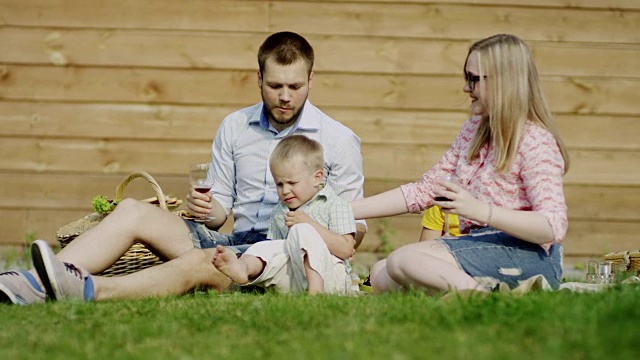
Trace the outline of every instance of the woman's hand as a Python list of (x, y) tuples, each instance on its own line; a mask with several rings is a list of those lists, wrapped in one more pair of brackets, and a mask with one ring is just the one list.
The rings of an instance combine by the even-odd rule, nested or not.
[(441, 207), (443, 212), (459, 215), (467, 219), (482, 223), (486, 222), (487, 213), (489, 206), (488, 204), (476, 198), (456, 183), (439, 180), (435, 181), (442, 186), (435, 189), (436, 197), (445, 197), (451, 200), (449, 201), (434, 201), (434, 205), (437, 205)]

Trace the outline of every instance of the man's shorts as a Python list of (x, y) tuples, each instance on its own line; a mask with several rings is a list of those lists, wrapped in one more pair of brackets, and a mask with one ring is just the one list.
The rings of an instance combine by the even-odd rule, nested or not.
[(194, 247), (203, 249), (214, 248), (218, 245), (229, 247), (237, 253), (244, 253), (251, 244), (267, 240), (265, 233), (254, 231), (250, 231), (234, 232), (230, 234), (223, 234), (207, 228), (204, 224), (184, 219), (190, 231)]

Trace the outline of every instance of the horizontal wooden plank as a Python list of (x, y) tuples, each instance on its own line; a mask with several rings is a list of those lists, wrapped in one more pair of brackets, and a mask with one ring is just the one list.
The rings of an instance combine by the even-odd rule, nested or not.
[[(606, 1), (598, 0), (573, 0), (569, 1), (547, 0), (438, 0), (438, 3), (456, 4), (465, 5), (486, 5), (484, 6), (501, 5), (531, 7), (573, 8), (612, 9), (640, 9), (640, 3), (634, 0), (610, 0)], [(400, 0), (396, 0), (396, 2), (415, 3), (425, 3), (427, 4), (435, 2), (432, 0), (410, 0), (406, 1)], [(371, 3), (386, 3), (390, 0), (351, 0), (352, 2)], [(345, 0), (323, 0), (329, 2), (340, 2)], [(298, 0), (301, 1), (315, 2), (317, 0)]]
[[(259, 92), (256, 87), (256, 73), (251, 71), (184, 70), (134, 69), (55, 67), (15, 65), (3, 65), (4, 76), (0, 80), (0, 99), (17, 100), (101, 102), (153, 103), (230, 105), (243, 106), (259, 101)], [(396, 109), (461, 111), (467, 106), (468, 96), (462, 92), (462, 76), (409, 76), (359, 75), (335, 73), (325, 73), (316, 75), (311, 96), (319, 106)], [(542, 81), (553, 111), (564, 113), (637, 115), (640, 111), (640, 104), (634, 95), (640, 92), (640, 81), (601, 78), (545, 77)]]
[[(0, 62), (20, 64), (48, 64), (81, 66), (178, 68), (255, 70), (257, 66), (255, 55), (265, 35), (252, 33), (215, 32), (211, 33), (179, 31), (137, 30), (120, 29), (116, 30), (25, 28), (0, 27), (0, 43), (5, 44), (5, 49), (0, 54)], [(309, 35), (308, 39), (314, 47), (316, 54), (315, 70), (323, 72), (381, 73), (392, 74), (439, 74), (460, 75), (469, 42), (449, 39), (375, 38), (367, 36), (335, 36)], [(532, 42), (531, 47), (542, 75), (582, 76), (640, 78), (640, 47), (633, 45), (624, 46), (607, 44)]]
[[(493, 6), (397, 2), (389, 3), (313, 2), (277, 1), (222, 1), (210, 2), (202, 0), (181, 4), (167, 0), (117, 4), (76, 0), (67, 0), (63, 6), (43, 0), (26, 3), (19, 0), (11, 0), (0, 3), (0, 13), (4, 14), (2, 21), (7, 25), (96, 28), (108, 28), (261, 31), (288, 29), (306, 34), (392, 36), (407, 37), (468, 39), (471, 33), (478, 38), (497, 33), (516, 32), (530, 40), (555, 40), (585, 42), (624, 43), (638, 43), (639, 38), (637, 27), (640, 16), (637, 12), (606, 9), (595, 11), (591, 9), (527, 7), (505, 5)], [(540, 19), (545, 19), (545, 26), (540, 26)]]
[(0, 136), (99, 139), (155, 139), (171, 141), (179, 140), (206, 141), (211, 142), (222, 119), (240, 107), (210, 106), (177, 106), (157, 104), (114, 104), (84, 103), (6, 102), (0, 101)]
[[(174, 175), (183, 173), (187, 164), (210, 159), (210, 141), (175, 141), (168, 143), (164, 141), (94, 140), (17, 138), (0, 138), (0, 171), (29, 172), (77, 173), (80, 169), (84, 172), (103, 173), (127, 173), (140, 170), (145, 170), (158, 174)], [(437, 162), (447, 149), (448, 145), (424, 145), (362, 144), (365, 178), (404, 181), (416, 179)], [(637, 169), (637, 160), (640, 155), (639, 151), (593, 150), (576, 150), (571, 152), (572, 162), (570, 170), (565, 177), (565, 183), (575, 185), (623, 185), (636, 186), (640, 184), (640, 175)]]
[(0, 215), (3, 219), (0, 228), (4, 235), (0, 241), (0, 245), (12, 245), (23, 244), (30, 237), (45, 239), (54, 246), (55, 243), (55, 234), (57, 229), (66, 224), (78, 219), (88, 213), (86, 211), (76, 210), (48, 209), (50, 210), (10, 209), (0, 208)]
[(212, 1), (202, 0), (194, 0), (179, 4), (171, 0), (113, 1), (98, 1), (66, 0), (62, 3), (40, 0), (29, 1), (17, 0), (3, 0), (0, 4), (1, 23), (6, 25), (69, 27), (134, 28), (161, 28), (234, 31), (268, 31), (269, 19), (266, 15), (269, 10), (269, 3), (260, 1), (245, 1), (223, 0)]
[[(115, 189), (128, 174), (103, 174), (81, 173), (73, 174), (39, 173), (17, 173), (1, 172), (0, 177), (0, 208), (23, 209), (37, 209), (90, 210), (93, 197), (97, 195), (104, 195), (112, 199), (115, 195)], [(639, 186), (595, 186), (565, 185), (565, 191), (570, 219), (586, 221), (590, 220), (609, 221), (636, 222), (640, 221), (640, 209), (637, 205), (640, 201)], [(186, 173), (175, 175), (162, 175), (149, 170), (165, 194), (183, 199), (189, 187)], [(140, 199), (150, 197), (154, 195), (151, 185), (141, 177), (130, 183), (125, 190), (124, 196)], [(365, 195), (370, 196), (396, 187), (405, 182), (381, 180), (365, 180)]]
[[(4, 220), (0, 225), (0, 229), (3, 235), (0, 239), (0, 246), (24, 244), (26, 239), (32, 236), (36, 238), (44, 239), (54, 246), (58, 245), (56, 241), (56, 231), (62, 226), (77, 220), (91, 212), (80, 210), (42, 209), (25, 209), (21, 210), (0, 208), (0, 217)], [(221, 232), (229, 233), (232, 228), (233, 221), (230, 221), (221, 228)]]
[[(586, 221), (590, 220), (631, 222), (640, 220), (640, 209), (637, 205), (640, 201), (640, 188), (637, 186), (597, 186), (569, 185), (565, 184), (564, 188), (567, 206), (568, 206), (568, 215), (571, 220), (579, 220)], [(397, 187), (405, 183), (401, 181), (377, 180), (369, 179), (365, 181), (365, 196), (371, 196)]]
[[(57, 103), (9, 102), (0, 102), (0, 136), (100, 139), (153, 139), (173, 141), (178, 140), (190, 140), (211, 141), (220, 122), (225, 116), (239, 108), (228, 106), (178, 106), (155, 104), (144, 105), (132, 104)], [(351, 128), (361, 139), (363, 143), (421, 145), (435, 144), (448, 146), (454, 140), (468, 114), (463, 112), (398, 111), (394, 110), (323, 107), (324, 111)], [(617, 149), (640, 150), (640, 119), (636, 117), (573, 115), (558, 115), (556, 119), (563, 138), (570, 149)]]
[(640, 241), (637, 236), (640, 226), (640, 222), (625, 223), (611, 222), (587, 221), (575, 221), (570, 223), (565, 244), (565, 253), (570, 256), (580, 255), (581, 256), (606, 254), (610, 252), (636, 249), (640, 249)]
[[(640, 229), (640, 223), (587, 221), (571, 221), (567, 236), (563, 243), (565, 250), (565, 256), (601, 256), (609, 252), (630, 249), (640, 249), (640, 242), (637, 238), (637, 234)], [(359, 248), (359, 251), (382, 251), (387, 244), (394, 248), (417, 241), (421, 230), (420, 219), (419, 215), (403, 215), (394, 217), (381, 219), (371, 219), (367, 221), (369, 229), (365, 239)]]
[[(470, 34), (476, 38), (481, 38), (499, 33), (516, 33), (528, 40), (557, 40), (573, 42), (639, 43), (640, 34), (637, 30), (640, 22), (640, 13), (633, 11), (624, 12), (612, 10), (595, 11), (588, 9), (529, 8), (502, 6), (466, 6), (439, 4), (410, 4), (404, 3), (384, 4), (339, 2), (330, 4), (314, 2), (313, 12), (309, 3), (291, 2), (273, 2), (270, 10), (280, 16), (273, 16), (271, 28), (287, 28), (304, 33), (335, 35), (351, 34), (356, 35), (432, 38), (469, 39)], [(546, 19), (542, 27), (540, 19)]]
[[(435, 145), (417, 146), (390, 145), (380, 146), (364, 144), (362, 148), (364, 159), (365, 178), (374, 179), (398, 180), (415, 179), (421, 177), (423, 173), (437, 163), (448, 147)], [(640, 184), (640, 175), (637, 169), (638, 158), (640, 154), (636, 151), (607, 151), (576, 150), (571, 152), (571, 168), (564, 178), (565, 184), (580, 185), (598, 184), (603, 185), (629, 185), (636, 186)]]
[(176, 141), (171, 143), (154, 141), (96, 141), (44, 139), (38, 140), (26, 138), (1, 138), (0, 153), (1, 162), (0, 169), (5, 170), (33, 171), (38, 172), (59, 172), (128, 173), (142, 170), (157, 174), (186, 174), (188, 164), (205, 161), (211, 158), (211, 141), (204, 142), (188, 141)]
[[(364, 144), (375, 143), (375, 144), (450, 145), (456, 137), (469, 114), (465, 111), (447, 111), (443, 112), (377, 109), (360, 109), (329, 107), (322, 107), (328, 114), (351, 128), (354, 132), (360, 136)], [(636, 116), (613, 116), (607, 115), (597, 116), (583, 115), (557, 114), (555, 118), (558, 129), (567, 146), (571, 149), (617, 149), (636, 150), (640, 149), (640, 118)]]
[[(93, 174), (89, 173), (67, 174), (22, 174), (0, 173), (0, 182), (2, 186), (0, 190), (0, 208), (23, 209), (52, 209), (92, 211), (91, 202), (96, 195), (104, 195), (111, 199), (115, 198), (115, 192), (117, 187), (129, 173), (121, 174)], [(182, 175), (160, 175), (152, 171), (148, 171), (153, 177), (166, 195), (183, 200), (190, 188), (186, 166)], [(124, 196), (139, 199), (145, 199), (155, 195), (152, 185), (143, 178), (137, 178), (128, 184), (124, 192)], [(147, 169), (139, 169), (143, 172)]]
[(237, 32), (210, 32), (112, 29), (64, 29), (9, 27), (0, 29), (0, 41), (9, 48), (0, 54), (0, 62), (17, 63), (95, 66), (112, 66), (180, 68), (238, 69), (253, 70), (257, 69), (257, 51), (265, 36), (265, 34)]

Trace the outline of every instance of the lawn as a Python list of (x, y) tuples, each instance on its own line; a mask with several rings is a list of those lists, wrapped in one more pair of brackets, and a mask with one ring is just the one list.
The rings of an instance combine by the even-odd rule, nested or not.
[(640, 336), (640, 285), (625, 285), (599, 293), (533, 292), (522, 297), (506, 294), (492, 294), (486, 298), (451, 298), (446, 301), (416, 293), (369, 295), (354, 297), (322, 296), (292, 296), (272, 294), (231, 294), (199, 293), (173, 298), (93, 303), (50, 303), (28, 307), (0, 305), (0, 359), (329, 359), (637, 359)]

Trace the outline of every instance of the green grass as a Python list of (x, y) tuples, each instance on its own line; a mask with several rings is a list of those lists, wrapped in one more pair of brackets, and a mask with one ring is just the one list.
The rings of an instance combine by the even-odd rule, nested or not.
[(261, 359), (630, 359), (637, 359), (640, 322), (640, 286), (628, 285), (598, 293), (580, 294), (565, 292), (532, 292), (523, 297), (493, 293), (487, 298), (454, 298), (445, 301), (418, 293), (370, 295), (358, 297), (237, 294), (217, 295), (213, 293), (200, 293), (174, 298), (94, 303), (50, 303), (28, 307), (0, 305), (0, 359)]

